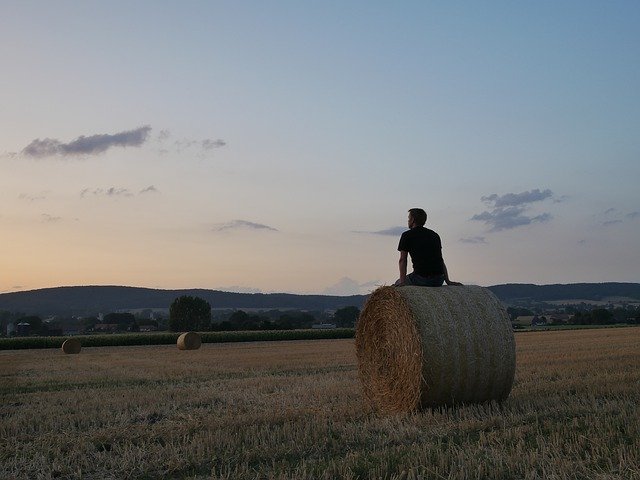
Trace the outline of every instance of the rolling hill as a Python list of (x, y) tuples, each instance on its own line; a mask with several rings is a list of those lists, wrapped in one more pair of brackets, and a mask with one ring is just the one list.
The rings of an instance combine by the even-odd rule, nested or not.
[[(29, 314), (50, 315), (92, 315), (117, 311), (150, 308), (167, 308), (176, 297), (183, 295), (197, 296), (205, 299), (215, 308), (242, 309), (272, 309), (329, 310), (349, 306), (363, 307), (367, 295), (346, 296), (304, 295), (282, 293), (260, 294), (236, 293), (202, 289), (163, 290), (134, 287), (112, 286), (68, 286), (0, 294), (0, 310)], [(577, 283), (573, 284), (539, 285), (527, 284), (505, 284), (488, 287), (499, 299), (508, 304), (524, 300), (539, 302), (575, 299), (600, 301), (609, 298), (623, 297), (640, 301), (640, 283)]]

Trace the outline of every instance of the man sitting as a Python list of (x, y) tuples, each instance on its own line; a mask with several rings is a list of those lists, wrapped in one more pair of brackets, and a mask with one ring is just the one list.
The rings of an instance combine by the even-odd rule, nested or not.
[[(400, 252), (399, 268), (400, 278), (395, 282), (395, 286), (409, 285), (439, 287), (445, 282), (449, 285), (462, 285), (461, 283), (450, 281), (442, 255), (441, 239), (437, 233), (424, 227), (427, 219), (427, 213), (421, 208), (411, 208), (408, 215), (408, 224), (409, 230), (404, 232), (401, 236), (398, 248)], [(407, 275), (407, 266), (408, 262), (407, 255), (410, 255), (413, 266), (413, 272)]]

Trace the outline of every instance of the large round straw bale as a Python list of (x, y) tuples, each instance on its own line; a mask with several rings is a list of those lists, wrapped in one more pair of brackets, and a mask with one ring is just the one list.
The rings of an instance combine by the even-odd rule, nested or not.
[(504, 400), (510, 393), (515, 373), (515, 343), (511, 324), (505, 309), (489, 290), (478, 286), (461, 286), (425, 287), (408, 286), (404, 287), (380, 287), (370, 295), (360, 315), (356, 330), (356, 346), (360, 377), (366, 398), (373, 408), (381, 412), (406, 412), (431, 407)]
[(196, 350), (200, 348), (201, 344), (201, 339), (200, 335), (194, 332), (187, 332), (182, 334), (178, 337), (177, 344), (178, 349), (183, 350)]
[(79, 354), (81, 350), (81, 343), (79, 339), (73, 338), (68, 338), (63, 342), (62, 347), (62, 351), (66, 354)]

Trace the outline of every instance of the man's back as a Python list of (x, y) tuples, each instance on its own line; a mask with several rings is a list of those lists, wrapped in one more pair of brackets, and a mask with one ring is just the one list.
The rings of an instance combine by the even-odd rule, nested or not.
[(399, 243), (398, 250), (408, 252), (412, 260), (414, 272), (422, 276), (427, 276), (440, 275), (444, 274), (444, 264), (442, 256), (442, 252), (441, 239), (437, 233), (422, 226), (417, 226), (403, 233)]

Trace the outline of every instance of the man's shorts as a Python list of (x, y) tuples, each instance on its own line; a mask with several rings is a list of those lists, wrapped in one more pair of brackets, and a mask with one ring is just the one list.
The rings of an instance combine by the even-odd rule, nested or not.
[(406, 281), (404, 285), (422, 286), (431, 287), (439, 287), (443, 285), (446, 276), (442, 275), (422, 276), (412, 272), (406, 276)]

